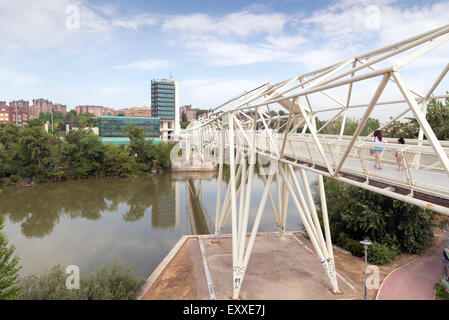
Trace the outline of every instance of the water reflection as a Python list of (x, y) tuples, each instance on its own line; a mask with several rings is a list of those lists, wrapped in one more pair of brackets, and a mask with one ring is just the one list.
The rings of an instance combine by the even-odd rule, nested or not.
[(130, 208), (123, 215), (123, 221), (134, 222), (142, 218), (147, 210), (153, 206), (153, 212), (152, 227), (174, 227), (175, 202), (173, 186), (169, 175), (164, 175), (155, 179), (109, 179), (74, 181), (61, 184), (51, 184), (39, 185), (29, 189), (22, 189), (8, 188), (0, 194), (0, 214), (5, 214), (13, 223), (21, 223), (22, 234), (28, 237), (35, 237), (40, 238), (51, 234), (55, 225), (59, 222), (61, 216), (65, 215), (73, 219), (81, 217), (90, 220), (97, 220), (101, 218), (103, 213), (107, 211), (116, 211), (119, 204), (124, 203)]
[(203, 181), (199, 180), (197, 187), (194, 181), (191, 177), (186, 182), (186, 206), (187, 210), (190, 224), (191, 234), (210, 234), (211, 232), (208, 225), (212, 224), (206, 220), (207, 215), (206, 211), (203, 206)]
[[(12, 244), (16, 246), (16, 253), (20, 256), (23, 267), (22, 274), (41, 272), (57, 263), (64, 265), (75, 264), (89, 273), (107, 261), (119, 259), (131, 266), (138, 274), (149, 276), (183, 234), (209, 234), (214, 232), (217, 180), (217, 173), (201, 174), (172, 174), (168, 173), (155, 176), (124, 179), (97, 179), (38, 185), (29, 189), (18, 189), (14, 187), (5, 187), (0, 195), (0, 214), (6, 215), (5, 230)], [(254, 217), (263, 189), (263, 181), (258, 177), (254, 180), (250, 211), (250, 216)], [(260, 231), (277, 231), (270, 208), (268, 205), (261, 222)], [(290, 230), (298, 228), (300, 224), (296, 213), (287, 216), (287, 224)], [(224, 233), (231, 233), (230, 220), (224, 230)], [(223, 200), (227, 182), (223, 186)], [(290, 201), (289, 206), (294, 210)]]

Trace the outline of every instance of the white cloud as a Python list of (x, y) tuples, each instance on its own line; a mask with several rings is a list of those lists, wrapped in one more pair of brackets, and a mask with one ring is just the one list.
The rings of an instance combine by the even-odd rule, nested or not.
[[(337, 62), (405, 39), (447, 24), (449, 20), (449, 1), (442, 1), (434, 4), (428, 3), (406, 7), (401, 6), (393, 0), (343, 0), (332, 4), (321, 10), (313, 12), (309, 18), (301, 20), (299, 28), (305, 31), (311, 39), (304, 50), (296, 56), (294, 60), (302, 63), (308, 71), (323, 66), (331, 62)], [(413, 65), (423, 67), (444, 64), (449, 54), (449, 46), (443, 46), (430, 54), (418, 59)], [(396, 62), (401, 57), (394, 57), (388, 61), (390, 65)], [(323, 59), (327, 63), (319, 64)]]
[(214, 18), (204, 14), (196, 14), (172, 16), (166, 19), (162, 26), (163, 30), (168, 31), (174, 31), (194, 35), (210, 33), (223, 36), (234, 35), (241, 37), (262, 33), (274, 34), (282, 31), (284, 26), (288, 19), (286, 15), (279, 13), (258, 14), (246, 10), (226, 15), (220, 18)]
[[(110, 24), (83, 4), (85, 2), (76, 2), (69, 0), (55, 0), (37, 1), (15, 0), (3, 0), (0, 9), (0, 36), (3, 44), (11, 46), (15, 45), (24, 48), (30, 47), (34, 49), (52, 47), (56, 47), (70, 40), (78, 39), (83, 35), (95, 33), (103, 33), (111, 30)], [(71, 30), (66, 27), (66, 21), (70, 15), (66, 14), (66, 7), (74, 4), (79, 8), (80, 28)]]
[(342, 48), (348, 43), (353, 44), (363, 42), (370, 46), (385, 45), (393, 43), (415, 35), (447, 24), (449, 20), (449, 1), (444, 1), (431, 5), (413, 6), (409, 8), (402, 8), (396, 5), (394, 1), (385, 0), (383, 1), (361, 0), (343, 0), (324, 9), (316, 12), (309, 18), (303, 21), (303, 26), (311, 30), (313, 37), (340, 44)]
[(144, 26), (151, 26), (155, 25), (158, 21), (158, 20), (154, 15), (148, 14), (143, 13), (138, 15), (129, 17), (125, 19), (112, 19), (111, 21), (111, 25), (115, 27), (121, 27), (127, 29), (132, 29), (136, 31), (140, 28)]
[[(112, 5), (96, 6), (85, 0), (49, 0), (39, 1), (17, 0), (1, 0), (0, 13), (0, 38), (3, 46), (10, 47), (31, 48), (35, 49), (72, 46), (79, 45), (80, 42), (89, 43), (109, 40), (112, 36), (112, 32), (121, 29), (130, 29), (137, 30), (141, 27), (154, 25), (157, 21), (156, 16), (146, 13), (142, 13), (135, 15), (121, 16)], [(73, 11), (65, 12), (69, 6), (75, 6), (79, 11), (79, 28), (68, 28), (66, 22), (73, 18)], [(104, 16), (109, 14), (114, 16)]]
[(324, 67), (328, 65), (336, 63), (351, 56), (351, 53), (340, 50), (331, 45), (327, 45), (320, 48), (307, 48), (298, 52), (289, 61), (300, 63), (307, 67), (303, 72), (310, 71)]
[(298, 35), (288, 36), (283, 34), (284, 27), (289, 20), (287, 15), (280, 13), (255, 13), (247, 9), (218, 17), (214, 17), (204, 14), (177, 15), (166, 18), (162, 25), (162, 30), (178, 39), (177, 41), (169, 40), (170, 45), (179, 45), (192, 50), (208, 65), (225, 66), (250, 64), (285, 59), (290, 55), (284, 50), (296, 48), (306, 40)]
[(180, 80), (180, 95), (183, 102), (181, 102), (191, 104), (195, 107), (204, 108), (213, 108), (235, 96), (255, 88), (267, 82), (262, 79), (239, 78), (220, 78), (198, 79), (190, 79)]
[(308, 42), (308, 39), (300, 35), (280, 35), (272, 36), (274, 35), (270, 35), (266, 37), (266, 41), (268, 42), (270, 48), (271, 47), (272, 47), (285, 50), (294, 50)]
[(213, 31), (214, 22), (212, 18), (205, 14), (193, 14), (187, 15), (174, 16), (165, 20), (161, 28), (166, 31), (179, 31), (183, 32), (188, 33), (194, 32), (195, 34), (200, 33), (205, 33)]
[(170, 66), (170, 61), (166, 60), (158, 59), (147, 59), (149, 60), (144, 60), (136, 61), (126, 65), (118, 65), (113, 67), (116, 69), (128, 69), (149, 70), (153, 70), (162, 68), (166, 68)]
[(224, 66), (241, 65), (265, 62), (288, 58), (289, 54), (276, 48), (264, 47), (237, 42), (228, 41), (217, 39), (209, 38), (206, 40), (193, 40), (187, 41), (184, 45), (188, 48), (196, 50), (197, 54), (201, 56), (204, 60), (205, 64), (217, 66)]

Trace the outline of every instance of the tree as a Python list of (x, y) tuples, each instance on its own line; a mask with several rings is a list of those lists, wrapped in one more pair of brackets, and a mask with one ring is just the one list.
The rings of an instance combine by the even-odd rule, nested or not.
[[(438, 140), (449, 140), (449, 100), (447, 97), (443, 103), (442, 101), (433, 99), (428, 102), (426, 118), (430, 126), (433, 130)], [(385, 137), (399, 137), (411, 139), (415, 139), (418, 137), (419, 129), (419, 124), (415, 118), (406, 118), (406, 122), (394, 121), (385, 131)]]
[[(414, 254), (422, 252), (431, 241), (431, 231), (433, 212), (421, 208), (413, 205), (331, 179), (325, 178), (325, 188), (331, 233), (335, 243), (356, 255), (362, 256), (364, 247), (357, 242), (366, 238), (378, 244), (375, 250), (370, 250), (372, 256), (367, 258), (373, 263), (381, 264), (390, 260), (399, 252)], [(315, 192), (315, 203), (320, 207), (319, 192)], [(321, 216), (321, 210), (317, 211)]]
[(183, 122), (187, 122), (188, 120), (187, 121), (187, 117), (185, 113), (186, 112), (182, 112), (181, 121)]
[(194, 109), (196, 114), (196, 118), (198, 118), (199, 115), (203, 114), (208, 112), (208, 110), (201, 109), (197, 108)]
[(191, 122), (186, 121), (188, 122), (180, 122), (181, 128), (182, 129), (186, 129), (187, 127), (190, 123)]
[[(367, 136), (372, 133), (379, 128), (380, 128), (380, 121), (377, 119), (369, 117), (362, 130), (360, 134), (362, 136)], [(355, 132), (356, 128), (354, 128), (354, 130), (351, 135)], [(357, 126), (359, 123), (359, 121), (357, 121)]]
[(137, 156), (137, 161), (143, 163), (147, 165), (147, 170), (150, 170), (151, 163), (155, 158), (155, 152), (151, 141), (146, 141), (144, 135), (143, 129), (133, 124), (130, 124), (123, 129), (126, 134), (130, 139), (130, 143), (129, 148), (132, 154)]
[(63, 161), (67, 164), (68, 168), (67, 170), (70, 176), (77, 179), (92, 176), (99, 176), (101, 171), (101, 166), (103, 162), (106, 150), (106, 147), (102, 143), (99, 137), (90, 130), (72, 130), (65, 135), (66, 142), (63, 146)]
[(119, 146), (110, 144), (106, 145), (106, 151), (102, 167), (102, 171), (105, 176), (123, 177), (132, 175), (134, 173), (135, 165), (135, 161), (134, 157), (131, 157), (128, 150), (126, 149), (124, 145)]
[(442, 101), (438, 101), (434, 99), (429, 102), (427, 108), (427, 114), (426, 118), (434, 131), (435, 134), (439, 140), (449, 140), (449, 98), (446, 98), (444, 105)]
[(36, 126), (41, 127), (45, 124), (44, 123), (42, 120), (36, 119), (32, 119), (28, 120), (28, 122), (27, 126), (29, 127), (33, 127)]
[[(51, 112), (40, 112), (39, 116), (39, 120), (40, 120), (44, 123), (48, 121), (51, 122)], [(64, 116), (62, 112), (58, 111), (54, 111), (56, 112), (53, 112), (53, 118), (54, 122), (64, 120)]]
[(13, 300), (18, 298), (20, 292), (19, 277), (19, 270), (22, 268), (19, 265), (19, 256), (13, 256), (15, 250), (15, 246), (9, 246), (8, 241), (6, 234), (2, 232), (4, 225), (4, 217), (0, 215), (0, 300)]
[(129, 147), (131, 154), (136, 156), (137, 163), (141, 163), (140, 170), (145, 171), (150, 171), (154, 161), (157, 161), (158, 168), (163, 170), (167, 169), (171, 166), (170, 155), (171, 150), (175, 144), (171, 143), (160, 142), (156, 144), (154, 144), (152, 139), (145, 140), (144, 136), (143, 129), (132, 124), (125, 127), (124, 131), (131, 141)]
[(407, 122), (394, 121), (389, 127), (382, 131), (385, 137), (398, 138), (410, 139), (414, 139), (418, 138), (419, 126), (417, 122), (416, 119), (412, 118), (406, 118)]
[(88, 125), (88, 118), (86, 117), (80, 117), (78, 118), (77, 119), (77, 124), (79, 129), (83, 129), (87, 127)]
[[(341, 116), (335, 120), (331, 123), (326, 126), (320, 133), (327, 134), (340, 134), (340, 129), (343, 121), (343, 117)], [(374, 131), (380, 127), (380, 120), (372, 118), (368, 118), (368, 119), (363, 128), (359, 136), (366, 136)], [(353, 135), (357, 128), (360, 122), (360, 120), (353, 118), (347, 118), (345, 124), (345, 128), (343, 134), (346, 135)], [(317, 119), (317, 129), (320, 129), (327, 121)]]
[(71, 127), (76, 127), (80, 128), (93, 127), (97, 126), (97, 119), (95, 119), (93, 114), (89, 113), (83, 113), (78, 115), (77, 115), (74, 120), (72, 120)]

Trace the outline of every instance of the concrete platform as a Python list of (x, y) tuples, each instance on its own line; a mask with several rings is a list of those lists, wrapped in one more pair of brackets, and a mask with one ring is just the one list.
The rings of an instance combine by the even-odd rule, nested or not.
[[(261, 233), (257, 236), (244, 280), (241, 289), (240, 298), (244, 300), (298, 300), (321, 300), (362, 299), (363, 289), (338, 269), (338, 260), (347, 257), (347, 252), (340, 250), (333, 250), (337, 266), (339, 286), (342, 294), (335, 295), (330, 291), (331, 287), (326, 275), (317, 256), (312, 251), (307, 239), (300, 232), (290, 233), (282, 241), (277, 233)], [(181, 299), (206, 300), (215, 298), (222, 300), (232, 299), (232, 269), (231, 238), (228, 234), (221, 238), (220, 242), (215, 242), (212, 236), (184, 236), (172, 250), (148, 279), (137, 299), (162, 300)], [(208, 284), (213, 287), (211, 296)], [(201, 253), (201, 245), (204, 250), (204, 257)]]
[(186, 160), (181, 157), (171, 159), (172, 164), (171, 165), (171, 170), (175, 172), (212, 172), (216, 170), (217, 166), (217, 161), (213, 159), (206, 159), (202, 161), (199, 155), (192, 153), (190, 159)]

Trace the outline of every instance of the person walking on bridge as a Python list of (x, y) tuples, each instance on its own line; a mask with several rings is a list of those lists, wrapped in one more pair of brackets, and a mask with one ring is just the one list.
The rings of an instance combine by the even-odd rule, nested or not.
[[(397, 171), (400, 171), (402, 166), (403, 171), (404, 169), (404, 164), (402, 162), (402, 155), (400, 151), (396, 151), (395, 156), (396, 157), (398, 166)], [(405, 141), (402, 137), (398, 139), (398, 144), (405, 144)]]
[(375, 148), (374, 146), (375, 160), (375, 168), (381, 169), (381, 152), (382, 152), (384, 148), (380, 146), (377, 145), (377, 144), (384, 143), (385, 143), (385, 141), (382, 136), (382, 134), (380, 130), (376, 130), (374, 133), (374, 143), (376, 143), (376, 144)]

